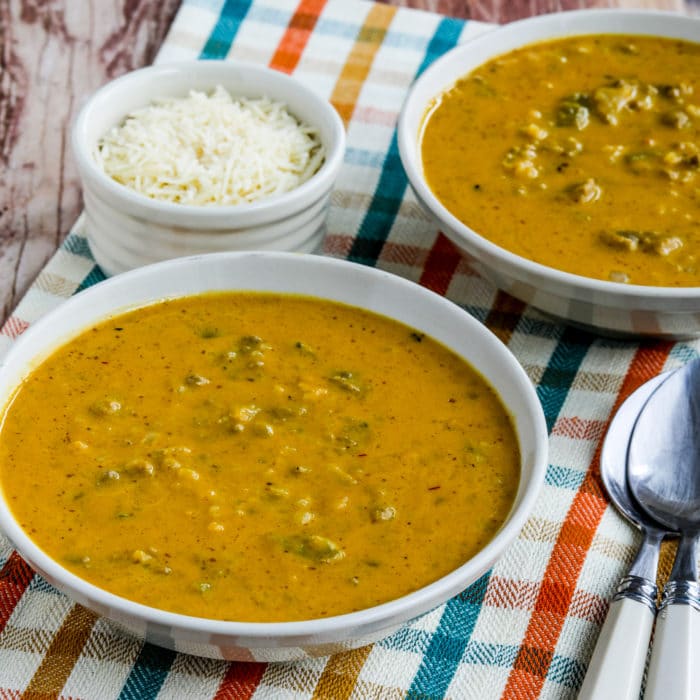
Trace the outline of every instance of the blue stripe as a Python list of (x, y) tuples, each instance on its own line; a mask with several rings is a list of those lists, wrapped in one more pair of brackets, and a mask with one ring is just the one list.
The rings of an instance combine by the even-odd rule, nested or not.
[[(462, 663), (476, 665), (496, 667), (509, 669), (513, 667), (520, 649), (519, 645), (512, 645), (475, 642), (471, 641), (468, 646), (462, 659)], [(554, 655), (547, 676), (547, 681), (561, 685), (571, 689), (578, 689), (582, 683), (586, 668), (582, 663), (571, 658), (559, 655)]]
[(39, 592), (52, 595), (59, 597), (64, 596), (61, 592), (53, 586), (41, 576), (34, 576), (29, 585), (28, 591)]
[(65, 240), (63, 244), (63, 248), (72, 254), (92, 259), (92, 256), (86, 238), (72, 232)]
[(119, 700), (153, 700), (158, 694), (168, 674), (177, 653), (145, 642), (119, 695)]
[(578, 690), (582, 684), (586, 669), (585, 665), (571, 658), (555, 655), (552, 660), (547, 675), (547, 681), (559, 684), (573, 690)]
[(508, 668), (512, 667), (516, 660), (519, 650), (519, 646), (476, 642), (471, 641), (466, 649), (462, 662), (469, 664), (475, 664)]
[(551, 432), (582, 361), (594, 340), (594, 336), (573, 328), (567, 327), (555, 349), (543, 374), (537, 389), (537, 394), (544, 411), (548, 432)]
[(404, 626), (388, 637), (379, 640), (376, 644), (387, 649), (401, 651), (422, 656), (426, 651), (430, 643), (432, 632), (424, 630), (415, 629), (409, 626)]
[(200, 55), (200, 59), (224, 59), (227, 55), (243, 20), (252, 4), (252, 0), (226, 0), (216, 23)]
[(188, 0), (182, 5), (186, 4), (189, 6), (196, 7), (213, 12), (219, 14), (223, 5), (223, 0)]
[(557, 465), (550, 465), (546, 471), (545, 480), (545, 484), (556, 487), (570, 489), (576, 491), (580, 486), (585, 476), (585, 472), (583, 471)]
[[(362, 24), (347, 20), (341, 21), (336, 19), (325, 17), (320, 17), (317, 22), (315, 31), (324, 36), (334, 36), (339, 38), (351, 40), (355, 39)], [(383, 43), (383, 47), (404, 49), (418, 52), (423, 52), (425, 47), (425, 37), (421, 35), (409, 34), (393, 30), (385, 36)]]
[(482, 323), (485, 323), (491, 310), (491, 307), (479, 306), (468, 304), (460, 303), (460, 305), (463, 309)]
[[(356, 37), (362, 26), (362, 22), (349, 17), (342, 20), (324, 16), (319, 16), (315, 24), (314, 33), (329, 37), (335, 37), (353, 41)], [(251, 8), (246, 18), (248, 21), (286, 28), (296, 9), (295, 4), (291, 1), (289, 11), (267, 6), (256, 4)], [(421, 34), (414, 34), (392, 30), (383, 40), (383, 47), (410, 50), (417, 52), (423, 52), (425, 47), (425, 37)]]
[(411, 686), (407, 694), (407, 698), (442, 698), (450, 683), (468, 645), (482, 605), (490, 576), (490, 571), (460, 594), (447, 602), (438, 628), (433, 635)]
[(669, 359), (681, 361), (684, 364), (698, 358), (698, 350), (691, 346), (681, 342), (674, 345), (669, 354)]
[(454, 18), (444, 17), (440, 22), (437, 29), (428, 45), (424, 59), (417, 72), (417, 78), (437, 58), (456, 46), (466, 23), (466, 20), (459, 20)]
[(316, 24), (315, 31), (324, 36), (332, 36), (344, 39), (353, 40), (356, 38), (362, 24), (350, 21), (342, 21), (326, 17), (319, 17)]
[(345, 155), (345, 163), (349, 165), (354, 165), (380, 169), (383, 163), (383, 153), (376, 151), (371, 151), (366, 149), (354, 148), (347, 148)]
[(99, 266), (95, 265), (87, 276), (83, 280), (76, 290), (75, 293), (79, 292), (99, 282), (104, 281), (106, 277)]
[[(371, 204), (360, 226), (358, 234), (354, 241), (347, 259), (369, 265), (375, 265), (397, 214), (407, 187), (407, 178), (400, 161), (396, 129), (394, 131), (391, 141)], [(427, 47), (423, 61), (417, 72), (418, 76), (438, 57), (456, 45), (464, 26), (464, 21), (451, 18), (442, 18), (434, 35)]]
[(272, 26), (282, 27), (286, 29), (291, 18), (294, 14), (295, 7), (295, 3), (290, 2), (288, 10), (283, 11), (276, 8), (262, 6), (255, 4), (250, 10), (246, 18), (247, 21), (256, 22), (267, 25)]

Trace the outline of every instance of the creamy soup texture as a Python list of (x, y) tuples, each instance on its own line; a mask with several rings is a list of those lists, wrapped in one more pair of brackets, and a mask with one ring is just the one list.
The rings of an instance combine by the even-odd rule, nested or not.
[(245, 293), (219, 293), (166, 301), (107, 319), (58, 349), (27, 377), (6, 409), (0, 437), (0, 482), (6, 499), (19, 522), (41, 548), (80, 577), (117, 594), (155, 607), (203, 617), (245, 621), (278, 621), (317, 618), (362, 609), (413, 591), (459, 566), (494, 536), (511, 508), (518, 485), (520, 458), (512, 421), (497, 396), (481, 376), (451, 351), (416, 330), (363, 310), (307, 297)]
[(430, 187), (448, 210), (478, 233), (502, 247), (531, 260), (572, 273), (615, 282), (659, 286), (700, 286), (700, 44), (648, 36), (602, 35), (570, 38), (528, 46), (491, 60), (460, 80), (433, 104), (424, 125), (421, 144), (424, 173)]

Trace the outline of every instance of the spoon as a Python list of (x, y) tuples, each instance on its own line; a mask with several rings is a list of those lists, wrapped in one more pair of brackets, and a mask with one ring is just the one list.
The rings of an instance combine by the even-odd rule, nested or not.
[(655, 389), (664, 381), (666, 375), (659, 375), (645, 383), (624, 401), (611, 422), (601, 450), (600, 469), (604, 485), (613, 503), (624, 516), (642, 531), (643, 541), (627, 575), (621, 579), (602, 628), (579, 695), (579, 700), (605, 698), (612, 700), (634, 700), (638, 699), (656, 607), (657, 588), (655, 584), (660, 545), (666, 531), (637, 506), (627, 486), (627, 462), (629, 441), (638, 414)]
[(662, 598), (650, 663), (645, 697), (654, 700), (687, 700), (700, 698), (700, 587), (697, 574), (697, 549), (700, 536), (700, 360), (695, 360), (671, 374), (653, 393), (640, 413), (634, 428), (629, 449), (628, 476), (630, 488), (640, 505), (654, 518), (667, 527), (679, 531), (681, 536), (674, 564)]

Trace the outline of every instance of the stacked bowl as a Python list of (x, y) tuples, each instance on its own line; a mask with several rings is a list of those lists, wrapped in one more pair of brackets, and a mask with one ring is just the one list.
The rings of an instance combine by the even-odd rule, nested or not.
[[(154, 262), (186, 255), (231, 250), (272, 250), (311, 252), (317, 249), (322, 239), (331, 190), (342, 163), (345, 149), (345, 135), (342, 122), (333, 107), (301, 82), (280, 72), (252, 65), (213, 61), (194, 61), (145, 68), (116, 79), (96, 92), (81, 111), (72, 134), (73, 148), (82, 180), (85, 206), (84, 231), (95, 259), (106, 274), (111, 275)], [(203, 206), (156, 200), (128, 188), (111, 178), (98, 164), (95, 155), (100, 139), (129, 115), (159, 98), (184, 98), (192, 91), (210, 92), (220, 85), (232, 95), (252, 99), (264, 97), (284, 103), (297, 120), (316, 128), (325, 152), (324, 162), (310, 179), (290, 191), (243, 204)]]

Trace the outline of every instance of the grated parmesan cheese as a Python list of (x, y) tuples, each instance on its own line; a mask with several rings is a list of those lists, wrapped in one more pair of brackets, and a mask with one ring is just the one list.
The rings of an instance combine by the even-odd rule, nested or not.
[(289, 191), (306, 181), (319, 169), (324, 159), (324, 150), (317, 132), (291, 115), (284, 104), (266, 99), (234, 98), (219, 85), (210, 95), (192, 90), (187, 98), (159, 99), (149, 106), (131, 113), (120, 126), (115, 127), (99, 141), (95, 154), (96, 161), (110, 177), (129, 188), (154, 199), (190, 205), (233, 205), (252, 202), (271, 195)]

